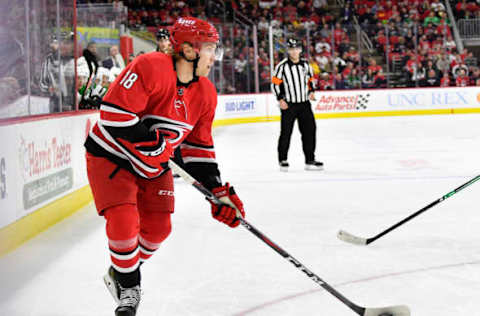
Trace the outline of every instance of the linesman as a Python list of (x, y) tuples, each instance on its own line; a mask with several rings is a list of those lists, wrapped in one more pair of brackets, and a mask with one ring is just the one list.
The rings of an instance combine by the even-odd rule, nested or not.
[(288, 57), (283, 60), (276, 66), (272, 82), (272, 89), (277, 98), (281, 112), (281, 129), (278, 144), (278, 159), (281, 171), (288, 171), (288, 152), (294, 124), (297, 118), (302, 141), (303, 150), (305, 157), (305, 170), (323, 170), (323, 163), (315, 160), (316, 132), (316, 125), (314, 116), (312, 110), (310, 100), (314, 100), (313, 71), (307, 60), (300, 58), (302, 51), (301, 42), (293, 38), (287, 39), (287, 51)]

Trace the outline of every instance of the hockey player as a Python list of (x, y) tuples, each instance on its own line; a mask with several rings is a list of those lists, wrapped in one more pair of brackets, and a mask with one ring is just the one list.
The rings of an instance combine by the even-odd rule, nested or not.
[(156, 32), (157, 46), (156, 51), (159, 52), (167, 53), (167, 54), (171, 52), (172, 46), (170, 40), (170, 34), (168, 30), (166, 29), (161, 29)]
[(118, 304), (115, 312), (117, 316), (134, 316), (140, 301), (140, 264), (149, 259), (171, 232), (170, 217), (174, 210), (174, 197), (172, 173), (167, 164), (175, 147), (180, 144), (187, 171), (218, 197), (232, 207), (211, 205), (212, 217), (232, 227), (239, 226), (235, 208), (244, 216), (243, 204), (229, 184), (222, 185), (215, 155), (211, 130), (217, 99), (215, 86), (206, 78), (216, 57), (220, 57), (218, 46), (219, 35), (211, 24), (195, 18), (185, 17), (177, 20), (172, 28), (171, 39), (174, 52), (173, 56), (157, 52), (141, 55), (128, 65), (111, 85), (102, 102), (100, 110), (100, 119), (89, 134), (85, 145), (87, 149), (87, 172), (98, 213), (106, 219), (106, 231), (111, 259), (111, 266), (103, 279)]

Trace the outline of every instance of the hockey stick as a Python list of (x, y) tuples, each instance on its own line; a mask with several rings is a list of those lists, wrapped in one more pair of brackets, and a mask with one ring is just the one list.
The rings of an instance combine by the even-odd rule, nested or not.
[[(301, 263), (272, 241), (257, 229), (249, 223), (237, 211), (237, 217), (243, 227), (260, 239), (297, 268), (303, 272), (312, 280), (338, 299), (359, 315), (364, 316), (409, 316), (410, 312), (408, 306), (393, 306), (381, 308), (367, 308), (359, 306), (352, 302), (307, 268)], [(178, 174), (188, 183), (195, 187), (199, 191), (209, 200), (213, 203), (219, 205), (224, 204), (206, 188), (189, 174), (181, 168), (174, 162), (171, 159), (168, 164), (170, 168), (174, 170)]]
[(468, 186), (479, 180), (480, 180), (480, 174), (474, 178), (457, 188), (433, 202), (416, 212), (399, 222), (380, 233), (375, 236), (370, 238), (366, 238), (358, 237), (343, 230), (340, 230), (337, 235), (338, 238), (346, 242), (358, 245), (367, 245), (371, 243), (393, 230), (407, 222), (417, 216), (436, 205), (450, 197)]

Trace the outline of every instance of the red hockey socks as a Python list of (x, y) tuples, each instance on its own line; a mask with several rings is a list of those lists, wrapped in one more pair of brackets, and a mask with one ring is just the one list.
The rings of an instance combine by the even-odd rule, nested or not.
[(138, 212), (135, 204), (123, 204), (105, 209), (104, 216), (107, 221), (106, 225), (106, 229), (112, 265), (117, 272), (124, 273), (130, 273), (135, 271), (139, 265), (139, 257), (138, 234), (140, 229)]
[(166, 212), (153, 212), (140, 210), (140, 232), (139, 241), (140, 261), (143, 262), (151, 257), (155, 251), (159, 248), (162, 242), (167, 238), (171, 231), (171, 226), (170, 213)]
[(124, 273), (130, 273), (135, 271), (141, 262), (149, 259), (171, 232), (171, 226), (170, 213), (166, 212), (138, 211), (136, 205), (132, 204), (124, 204), (105, 209), (104, 216), (107, 221), (106, 228), (112, 265), (117, 272)]

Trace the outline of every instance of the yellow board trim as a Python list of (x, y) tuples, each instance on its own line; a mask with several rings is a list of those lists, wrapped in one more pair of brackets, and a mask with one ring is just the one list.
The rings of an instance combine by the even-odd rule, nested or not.
[(28, 215), (5, 227), (0, 230), (0, 257), (15, 249), (28, 240), (74, 213), (92, 201), (93, 197), (89, 185), (83, 187), (43, 207)]
[[(393, 116), (431, 115), (460, 114), (465, 114), (480, 113), (480, 108), (460, 108), (456, 109), (445, 109), (423, 110), (413, 110), (391, 111), (381, 111), (359, 112), (348, 112), (326, 113), (318, 113), (314, 115), (316, 119), (345, 118), (368, 117)], [(247, 123), (264, 122), (279, 121), (281, 116), (277, 115), (278, 116), (265, 116), (257, 117), (235, 118), (215, 120), (213, 124), (214, 127)]]
[(280, 120), (280, 116), (274, 117), (276, 116), (270, 117), (265, 117), (267, 116), (263, 117), (253, 117), (241, 118), (223, 119), (215, 120), (213, 123), (213, 127), (217, 127), (222, 126), (237, 124), (252, 123), (263, 122), (276, 121)]

